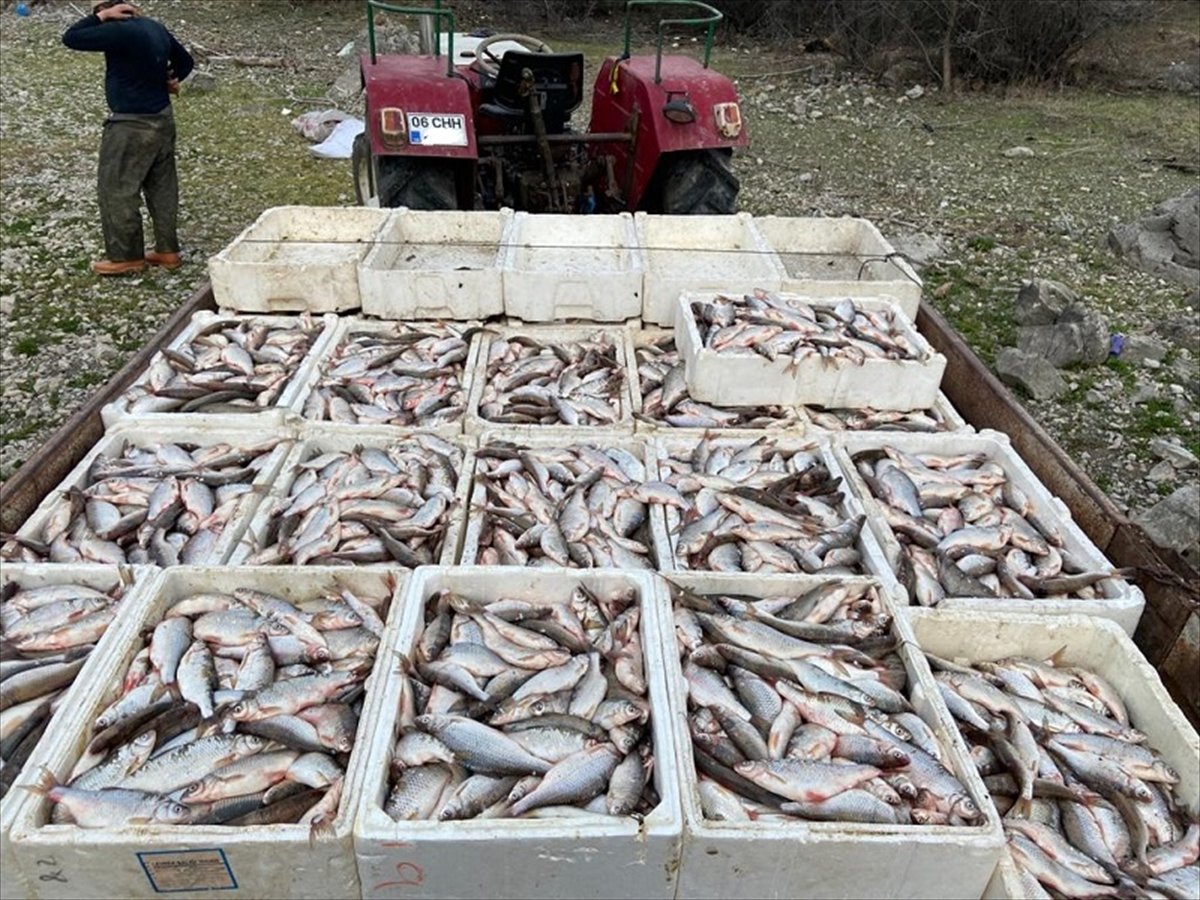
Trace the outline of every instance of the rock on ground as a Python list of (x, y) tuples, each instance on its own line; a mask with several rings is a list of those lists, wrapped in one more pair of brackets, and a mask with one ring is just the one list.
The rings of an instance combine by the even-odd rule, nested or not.
[(1109, 234), (1108, 240), (1111, 250), (1128, 262), (1158, 276), (1194, 286), (1200, 278), (1200, 186), (1186, 193), (1162, 202), (1146, 215), (1132, 222), (1117, 226)]
[(1014, 308), (1014, 315), (1018, 325), (1052, 325), (1069, 306), (1077, 302), (1078, 297), (1070, 288), (1059, 282), (1048, 279), (1035, 278), (1023, 283), (1020, 287)]
[(997, 355), (995, 367), (998, 375), (1004, 383), (1021, 388), (1035, 400), (1051, 399), (1060, 395), (1067, 390), (1067, 384), (1055, 367), (1044, 358), (1013, 348), (1005, 348)]
[(894, 249), (901, 254), (919, 271), (923, 269), (932, 262), (946, 255), (945, 243), (938, 236), (920, 232), (904, 232), (888, 238)]
[(1180, 488), (1153, 506), (1135, 515), (1132, 520), (1144, 529), (1152, 541), (1159, 546), (1183, 553), (1200, 543), (1200, 485), (1193, 483)]

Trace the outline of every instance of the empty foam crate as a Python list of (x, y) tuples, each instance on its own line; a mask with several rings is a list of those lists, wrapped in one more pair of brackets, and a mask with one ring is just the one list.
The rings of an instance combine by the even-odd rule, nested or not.
[[(895, 326), (917, 353), (918, 359), (868, 359), (857, 361), (844, 355), (824, 357), (816, 353), (799, 359), (787, 354), (771, 360), (749, 348), (714, 350), (706, 348), (693, 309), (693, 302), (711, 302), (716, 295), (706, 292), (683, 292), (677, 299), (676, 341), (685, 361), (688, 390), (695, 399), (719, 405), (817, 404), (828, 407), (868, 407), (895, 410), (918, 410), (930, 408), (937, 401), (947, 358), (934, 350), (893, 301), (854, 297), (854, 302), (859, 309), (885, 311), (893, 314)], [(816, 307), (833, 306), (837, 301), (782, 294), (781, 300)]]
[(389, 790), (389, 768), (396, 739), (403, 663), (391, 665), (388, 678), (369, 713), (374, 725), (353, 835), (362, 896), (371, 900), (400, 897), (428, 900), (447, 898), (612, 897), (675, 898), (681, 830), (674, 738), (666, 691), (663, 652), (670, 632), (663, 622), (659, 586), (651, 574), (606, 570), (543, 570), (490, 567), (421, 567), (410, 577), (396, 654), (411, 663), (425, 625), (425, 600), (443, 589), (473, 600), (488, 601), (501, 598), (567, 601), (578, 585), (594, 592), (633, 588), (643, 612), (639, 622), (650, 708), (650, 727), (655, 758), (651, 778), (661, 800), (644, 818), (597, 816), (589, 818), (477, 818), (458, 821), (394, 821), (383, 809)]
[(922, 293), (922, 281), (905, 259), (898, 254), (870, 220), (848, 217), (785, 217), (767, 216), (754, 219), (754, 226), (774, 253), (785, 271), (781, 288), (815, 297), (877, 297), (895, 301), (910, 319), (915, 319)]
[[(845, 485), (866, 510), (868, 526), (879, 542), (889, 566), (896, 570), (902, 546), (883, 515), (882, 501), (875, 497), (858, 471), (853, 459), (857, 453), (891, 447), (908, 454), (934, 454), (947, 457), (979, 454), (1000, 467), (1009, 481), (1024, 495), (1043, 520), (1051, 524), (1061, 536), (1061, 551), (1090, 571), (1111, 571), (1115, 568), (1073, 520), (1065, 504), (1045, 487), (1013, 448), (1007, 435), (989, 429), (977, 433), (937, 434), (842, 433), (833, 437), (833, 451), (846, 477)], [(1068, 599), (1004, 597), (948, 597), (940, 601), (939, 608), (959, 608), (998, 613), (1036, 613), (1046, 615), (1091, 615), (1116, 621), (1129, 635), (1135, 631), (1146, 602), (1139, 587), (1118, 578), (1099, 582), (1100, 596), (1094, 599)]]
[[(13, 824), (13, 848), (22, 871), (42, 874), (53, 870), (57, 878), (35, 880), (37, 896), (46, 900), (104, 897), (151, 898), (164, 894), (192, 898), (222, 896), (241, 898), (360, 898), (350, 830), (373, 720), (364, 713), (392, 665), (406, 574), (335, 567), (305, 570), (301, 578), (293, 567), (213, 568), (178, 567), (163, 573), (151, 596), (140, 605), (141, 616), (124, 620), (91, 687), (66, 710), (63, 733), (44, 758), (45, 769), (58, 781), (66, 780), (93, 736), (93, 720), (121, 693), (123, 677), (143, 644), (143, 632), (153, 629), (180, 600), (197, 593), (229, 593), (240, 587), (264, 591), (292, 602), (349, 589), (359, 596), (386, 597), (387, 607), (378, 611), (386, 626), (364, 685), (366, 696), (348, 761), (344, 760), (345, 780), (336, 815), (325, 829), (312, 830), (308, 825), (282, 824), (244, 826), (143, 824), (106, 828), (87, 828), (49, 822), (51, 801), (29, 792), (22, 799)], [(55, 861), (48, 871), (42, 860)]]
[(675, 216), (638, 213), (634, 216), (639, 244), (645, 265), (642, 317), (646, 322), (670, 327), (675, 324), (677, 297), (683, 291), (721, 290), (749, 292), (755, 289), (778, 290), (782, 282), (783, 268), (755, 228), (751, 214), (741, 213), (734, 216)]
[(387, 210), (356, 207), (285, 206), (266, 210), (229, 245), (209, 260), (209, 273), (216, 302), (220, 308), (261, 312), (336, 312), (355, 309), (361, 305), (357, 266), (365, 257), (388, 216)]
[[(684, 837), (678, 898), (717, 900), (850, 897), (903, 898), (931, 897), (948, 898), (980, 897), (1004, 849), (1000, 823), (922, 655), (911, 646), (905, 622), (894, 618), (889, 628), (908, 678), (905, 692), (919, 717), (930, 727), (945, 752), (946, 763), (985, 818), (976, 826), (878, 824), (830, 821), (749, 819), (743, 822), (713, 820), (704, 815), (688, 718), (688, 691), (675, 646), (667, 656), (667, 676), (682, 786)], [(729, 593), (742, 597), (798, 596), (820, 585), (845, 581), (864, 583), (868, 579), (808, 576), (684, 575), (676, 573), (665, 578), (701, 595)], [(889, 616), (895, 611), (885, 585), (876, 581), (883, 613)]]
[(513, 217), (512, 210), (486, 211), (423, 211), (400, 209), (389, 212), (375, 245), (357, 267), (363, 314), (386, 319), (480, 319), (504, 313), (502, 270)]
[(516, 213), (504, 267), (504, 310), (507, 315), (528, 322), (553, 322), (571, 319), (608, 322), (639, 318), (642, 312), (643, 265), (631, 214), (575, 216)]

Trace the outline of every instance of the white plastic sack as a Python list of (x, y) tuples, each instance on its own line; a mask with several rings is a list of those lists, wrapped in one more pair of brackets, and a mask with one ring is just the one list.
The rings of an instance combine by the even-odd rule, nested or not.
[(340, 159), (347, 159), (351, 157), (353, 142), (356, 136), (364, 131), (365, 124), (362, 120), (350, 118), (338, 123), (329, 136), (322, 142), (309, 148), (314, 155), (321, 158)]

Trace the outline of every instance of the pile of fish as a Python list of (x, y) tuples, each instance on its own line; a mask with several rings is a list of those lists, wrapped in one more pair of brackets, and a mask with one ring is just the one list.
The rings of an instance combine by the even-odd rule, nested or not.
[(147, 825), (221, 824), (234, 826), (297, 823), (319, 829), (330, 826), (336, 814), (361, 711), (364, 683), (374, 664), (389, 595), (369, 596), (342, 589), (294, 603), (258, 590), (240, 587), (231, 593), (200, 593), (183, 598), (150, 630), (124, 676), (117, 697), (95, 718), (92, 738), (66, 783), (58, 783), (46, 769), (29, 788), (57, 803), (51, 821), (101, 828)]
[(702, 339), (702, 346), (715, 352), (756, 353), (769, 360), (784, 359), (795, 365), (805, 360), (842, 361), (861, 366), (866, 360), (920, 360), (924, 352), (914, 345), (889, 310), (863, 310), (848, 298), (830, 306), (814, 306), (799, 298), (789, 298), (763, 291), (739, 297), (719, 295), (712, 300), (692, 302), (692, 311)]
[(928, 453), (908, 453), (887, 445), (880, 450), (863, 451), (853, 456), (856, 468), (880, 506), (886, 522), (900, 544), (897, 577), (919, 604), (933, 607), (946, 597), (992, 597), (1088, 599), (1104, 596), (1105, 583), (1119, 583), (1124, 573), (1110, 569), (1098, 571), (1066, 548), (1052, 510), (1039, 505), (1008, 477), (1003, 467), (983, 452), (944, 456)]
[(632, 452), (618, 448), (579, 444), (563, 448), (523, 448), (508, 443), (492, 442), (477, 451), (476, 480), (485, 494), (479, 538), (477, 564), (490, 565), (555, 566), (586, 568), (654, 569), (648, 503), (684, 503), (677, 491), (664, 483), (648, 482), (644, 465)]
[(542, 342), (528, 335), (513, 335), (493, 339), (487, 349), (486, 380), (479, 406), (479, 416), (494, 423), (586, 426), (615, 425), (628, 410), (624, 409), (625, 376), (616, 345), (604, 332), (598, 332), (590, 337), (574, 341)]
[(224, 413), (255, 412), (274, 405), (322, 331), (324, 324), (303, 313), (290, 325), (270, 324), (251, 318), (221, 318), (202, 328), (179, 348), (167, 348), (154, 358), (145, 378), (122, 397), (129, 413), (179, 412), (184, 413)]
[(418, 640), (409, 674), (403, 677), (397, 741), (392, 752), (390, 789), (383, 808), (393, 820), (457, 820), (475, 818), (581, 818), (642, 815), (659, 803), (650, 775), (654, 760), (639, 622), (642, 611), (635, 589), (594, 593), (579, 585), (567, 600), (501, 598), (487, 603), (443, 590), (426, 600), (426, 624)]
[(779, 446), (775, 439), (764, 437), (755, 441), (711, 440), (706, 437), (689, 449), (668, 445), (668, 455), (659, 461), (661, 479), (680, 494), (684, 503), (665, 506), (668, 529), (674, 548), (676, 564), (683, 569), (775, 573), (861, 574), (863, 564), (855, 545), (866, 517), (845, 515), (839, 476), (832, 477), (817, 448)]
[(0, 798), (5, 795), (43, 733), (66, 690), (70, 687), (94, 646), (113, 621), (126, 588), (122, 583), (105, 592), (76, 582), (23, 588), (15, 578), (4, 585), (0, 607)]
[(874, 588), (830, 582), (803, 595), (756, 599), (739, 596), (701, 595), (672, 584), (676, 641), (688, 693), (688, 717), (702, 810), (707, 819), (730, 822), (798, 819), (904, 825), (977, 825), (984, 816), (949, 766), (946, 754), (929, 725), (914, 713), (906, 697), (907, 674)]
[(681, 428), (732, 428), (765, 429), (784, 428), (797, 423), (797, 415), (793, 408), (782, 406), (751, 408), (718, 408), (695, 401), (690, 397), (685, 380), (685, 370), (675, 345), (674, 336), (669, 333), (636, 349), (636, 362), (642, 397), (643, 410), (637, 417), (651, 422)]
[(1020, 871), (1027, 897), (1162, 897), (1192, 900), (1200, 895), (1200, 826), (1195, 811), (1188, 812), (1172, 788), (1181, 780), (1133, 725), (1119, 693), (1105, 679), (1087, 669), (1017, 656), (969, 665), (929, 655), (938, 685), (969, 746), (974, 761), (1002, 816), (1011, 856)]
[(254, 482), (281, 441), (274, 439), (243, 448), (225, 442), (202, 446), (183, 442), (173, 443), (123, 442), (114, 456), (98, 453), (88, 470), (84, 488), (69, 488), (51, 510), (39, 533), (20, 537), (12, 535), (0, 550), (0, 558), (30, 562), (176, 565), (209, 563), (220, 536), (233, 518), (258, 500)]
[(828, 431), (889, 431), (915, 433), (933, 433), (951, 430), (953, 426), (935, 409), (916, 411), (876, 410), (871, 408), (849, 409), (827, 409), (816, 406), (805, 406), (805, 412), (815, 426)]
[(359, 447), (353, 450), (319, 453), (301, 464), (286, 496), (275, 501), (263, 534), (254, 536), (260, 548), (245, 561), (247, 565), (291, 564), (298, 565), (397, 563), (409, 567), (437, 563), (456, 504), (455, 493), (464, 461), (463, 451), (456, 445), (429, 434), (418, 434), (384, 447)]
[(309, 420), (375, 425), (430, 426), (459, 421), (465, 408), (464, 370), (473, 330), (451, 325), (410, 326), (397, 322), (390, 331), (352, 331), (324, 365), (320, 378), (305, 403), (303, 414)]

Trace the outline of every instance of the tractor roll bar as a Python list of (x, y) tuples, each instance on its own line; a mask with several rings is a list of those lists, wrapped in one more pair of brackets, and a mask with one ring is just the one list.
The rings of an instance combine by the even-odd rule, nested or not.
[(454, 37), (455, 19), (452, 11), (441, 9), (441, 0), (436, 0), (434, 7), (412, 7), (396, 5), (376, 0), (366, 0), (368, 12), (368, 33), (371, 61), (374, 65), (377, 60), (374, 13), (378, 10), (409, 15), (434, 17), (434, 39), (433, 56), (440, 57), (441, 19), (448, 19), (448, 42), (447, 77), (454, 76)]
[(703, 66), (708, 68), (714, 37), (715, 27), (723, 18), (723, 14), (713, 7), (698, 0), (627, 0), (625, 16), (625, 34), (623, 59), (629, 58), (631, 42), (631, 14), (634, 7), (650, 5), (661, 6), (684, 6), (695, 7), (708, 13), (706, 18), (672, 18), (660, 19), (657, 26), (655, 83), (661, 83), (661, 63), (664, 26), (672, 24), (689, 25), (707, 25)]

